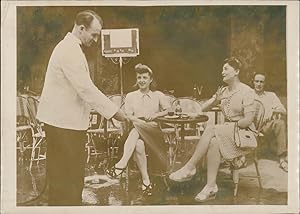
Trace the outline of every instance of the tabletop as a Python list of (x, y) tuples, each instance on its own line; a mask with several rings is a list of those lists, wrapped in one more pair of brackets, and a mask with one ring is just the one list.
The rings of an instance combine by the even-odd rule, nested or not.
[(216, 107), (212, 107), (209, 111), (218, 112), (222, 111), (221, 107), (219, 106), (214, 106)]
[(208, 121), (208, 116), (206, 115), (197, 115), (199, 116), (191, 117), (180, 117), (176, 118), (166, 117), (160, 117), (156, 119), (158, 121), (156, 122), (169, 123), (179, 124), (192, 123), (197, 123), (204, 122)]

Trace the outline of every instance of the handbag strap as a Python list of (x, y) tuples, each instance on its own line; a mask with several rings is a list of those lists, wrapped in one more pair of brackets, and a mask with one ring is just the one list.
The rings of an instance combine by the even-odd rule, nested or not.
[(237, 141), (236, 136), (237, 134), (239, 138), (238, 127), (239, 129), (238, 125), (238, 121), (235, 121), (234, 126), (233, 138), (236, 145), (237, 144), (240, 144), (240, 138), (239, 140), (238, 138), (239, 142), (237, 143), (236, 139)]
[(236, 121), (234, 124), (234, 129), (233, 134), (234, 142), (236, 142), (236, 140), (235, 135), (237, 134), (235, 134), (237, 130), (236, 131), (237, 123)]

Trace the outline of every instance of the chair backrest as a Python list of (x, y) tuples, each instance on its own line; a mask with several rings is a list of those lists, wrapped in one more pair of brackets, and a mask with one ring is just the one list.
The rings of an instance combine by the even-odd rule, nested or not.
[(18, 122), (18, 116), (19, 118), (21, 117), (28, 118), (29, 125), (32, 127), (34, 132), (37, 133), (43, 134), (42, 125), (37, 119), (36, 116), (37, 110), (38, 100), (32, 97), (28, 96), (27, 97), (23, 96), (18, 96), (17, 99), (17, 124)]
[[(121, 110), (124, 106), (124, 100), (122, 100), (122, 98), (120, 94), (117, 94), (109, 96), (109, 99), (119, 107), (121, 107)], [(124, 97), (126, 96), (125, 94)]]
[[(172, 104), (173, 107), (172, 107), (174, 110), (179, 101), (179, 104), (182, 110), (182, 113), (185, 114), (189, 115), (194, 114), (201, 114), (202, 112), (201, 104), (197, 100), (190, 97), (180, 97), (176, 99), (175, 99)], [(196, 136), (200, 135), (200, 132), (197, 131), (197, 126), (194, 124), (186, 124), (185, 126), (188, 130), (190, 127), (193, 131), (194, 130)], [(201, 124), (205, 124), (203, 123), (198, 123)]]
[(166, 101), (169, 105), (171, 108), (174, 101), (176, 98), (175, 96), (168, 94), (164, 94), (165, 96)]
[(260, 101), (256, 99), (254, 100), (255, 106), (255, 111), (254, 122), (253, 120), (256, 129), (258, 132), (259, 134), (264, 124), (265, 109), (263, 103)]
[(104, 117), (102, 116), (97, 112), (93, 110), (90, 112), (89, 119), (89, 129), (94, 129), (103, 128), (103, 125)]
[(37, 113), (39, 102), (35, 97), (29, 96), (27, 98), (28, 105), (30, 110), (33, 114), (33, 115), (35, 118)]
[(31, 120), (31, 116), (29, 111), (27, 98), (21, 95), (19, 96), (17, 96), (16, 103), (17, 107), (16, 118), (17, 126), (20, 125), (29, 125), (31, 123), (30, 118)]
[(196, 100), (192, 98), (188, 97), (179, 97), (173, 101), (172, 105), (174, 108), (176, 104), (179, 101), (180, 106), (182, 110), (182, 113), (187, 113), (185, 114), (192, 113), (196, 113), (200, 114), (202, 112), (201, 103)]
[[(104, 127), (104, 117), (97, 112), (93, 110), (90, 112), (89, 129), (99, 129), (97, 128), (103, 129)], [(109, 99), (119, 107), (122, 109), (124, 108), (124, 100), (122, 104), (121, 94), (117, 94), (115, 95), (108, 96)], [(112, 118), (107, 122), (108, 128), (120, 128), (121, 125), (120, 122)]]

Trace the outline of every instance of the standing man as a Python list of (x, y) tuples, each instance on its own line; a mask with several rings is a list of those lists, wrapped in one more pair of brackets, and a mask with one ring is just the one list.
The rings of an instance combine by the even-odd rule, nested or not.
[(286, 110), (280, 101), (280, 100), (274, 92), (269, 92), (264, 90), (266, 75), (262, 73), (256, 73), (253, 80), (254, 88), (256, 95), (256, 99), (260, 100), (263, 104), (265, 109), (265, 124), (262, 131), (267, 139), (271, 144), (271, 146), (276, 146), (276, 153), (279, 159), (279, 167), (285, 171), (288, 172), (287, 153), (287, 141), (286, 128), (286, 124), (282, 117), (286, 115)]
[(45, 124), (45, 130), (47, 138), (47, 159), (46, 166), (49, 191), (48, 205), (80, 205), (82, 200), (82, 192), (84, 183), (85, 163), (85, 143), (86, 133), (89, 123), (89, 116), (91, 108), (97, 111), (107, 119), (114, 118), (120, 120), (125, 120), (124, 113), (104, 95), (93, 83), (91, 79), (86, 58), (81, 47), (89, 47), (99, 39), (100, 34), (103, 24), (102, 19), (93, 11), (87, 10), (78, 13), (74, 25), (72, 32), (68, 32), (64, 39), (57, 44), (53, 51), (48, 64), (43, 91), (41, 95), (37, 118)]

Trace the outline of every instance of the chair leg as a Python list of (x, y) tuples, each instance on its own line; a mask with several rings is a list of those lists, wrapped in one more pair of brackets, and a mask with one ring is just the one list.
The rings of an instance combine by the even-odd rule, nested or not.
[(172, 166), (173, 150), (173, 149), (171, 145), (169, 145), (169, 165)]
[(33, 142), (31, 154), (30, 163), (29, 170), (31, 171), (32, 166), (35, 156), (35, 152), (36, 146), (37, 142), (36, 144), (36, 139), (33, 139)]
[(167, 181), (167, 176), (163, 176), (163, 180), (168, 192), (170, 191), (170, 187)]
[(90, 148), (90, 136), (88, 132), (87, 137), (87, 142), (86, 146), (87, 152), (87, 158), (86, 162), (88, 165), (89, 162), (91, 153)]
[(233, 175), (234, 189), (234, 197), (238, 196), (237, 195), (238, 190), (239, 178), (239, 170), (235, 169), (232, 171)]
[(24, 162), (24, 153), (25, 149), (24, 142), (20, 141), (22, 142), (19, 142), (20, 147), (19, 145), (20, 148), (19, 151), (20, 149), (20, 155), (19, 159), (21, 163), (22, 166)]
[(173, 169), (175, 164), (176, 154), (174, 150), (174, 149), (173, 145), (169, 145), (169, 167), (170, 165), (169, 169), (170, 173)]
[(90, 150), (90, 146), (87, 146), (87, 159), (86, 163), (88, 164), (90, 160), (91, 151)]
[[(29, 169), (31, 170), (33, 162), (33, 161), (37, 161), (37, 165), (39, 164), (40, 156), (40, 145), (42, 144), (43, 140), (43, 138), (37, 139), (38, 138), (34, 138), (33, 141), (32, 148), (31, 157)], [(37, 156), (36, 158), (36, 149), (38, 149)]]
[(27, 142), (27, 136), (26, 132), (17, 132), (17, 150), (19, 150), (18, 164), (23, 165), (24, 163), (24, 159), (26, 158), (25, 156), (25, 152), (27, 148), (28, 147), (26, 147), (24, 142)]
[(40, 157), (40, 152), (41, 148), (39, 147), (37, 147), (38, 151), (37, 161), (37, 165), (39, 165)]
[(261, 175), (260, 174), (258, 167), (258, 163), (257, 159), (254, 159), (254, 162), (256, 170), (258, 180), (259, 184), (259, 188), (262, 189)]
[[(129, 172), (130, 174), (129, 169), (130, 171), (129, 166), (127, 166), (125, 172), (125, 185), (124, 183), (125, 187), (125, 190), (128, 194), (129, 188)], [(120, 178), (121, 181), (122, 177), (122, 175)]]

